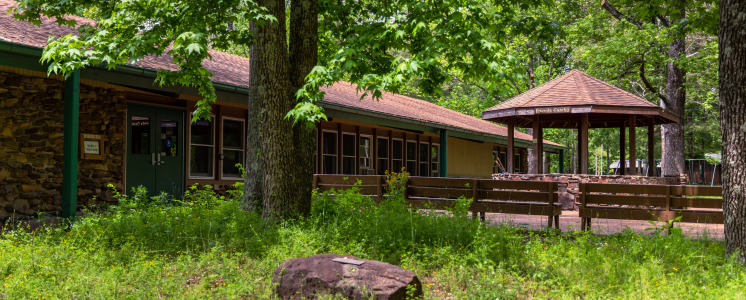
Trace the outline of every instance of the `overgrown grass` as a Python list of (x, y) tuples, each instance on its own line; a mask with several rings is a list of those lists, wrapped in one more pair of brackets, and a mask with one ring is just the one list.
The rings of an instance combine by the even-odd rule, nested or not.
[(414, 271), (423, 281), (427, 299), (620, 298), (746, 299), (746, 275), (742, 267), (725, 257), (723, 243), (706, 240), (694, 240), (678, 234), (670, 236), (641, 236), (629, 231), (617, 235), (605, 236), (574, 232), (531, 232), (520, 228), (475, 222), (467, 217), (468, 200), (462, 200), (447, 214), (427, 210), (411, 211), (397, 193), (380, 205), (353, 191), (317, 195), (310, 218), (280, 223), (264, 223), (259, 216), (241, 211), (236, 201), (218, 198), (208, 192), (192, 190), (186, 201), (145, 201), (142, 195), (128, 199), (122, 205), (89, 213), (67, 228), (44, 228), (32, 233), (21, 231), (7, 232), (0, 237), (0, 299), (42, 298), (73, 299), (244, 298), (273, 298), (272, 272), (284, 259), (326, 253), (335, 253), (385, 261)]

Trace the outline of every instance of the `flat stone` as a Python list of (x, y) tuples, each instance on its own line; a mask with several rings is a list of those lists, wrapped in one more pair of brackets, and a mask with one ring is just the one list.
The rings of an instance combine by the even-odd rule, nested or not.
[[(416, 275), (410, 271), (384, 262), (360, 259), (353, 256), (344, 256), (333, 254), (323, 254), (304, 258), (295, 258), (284, 261), (273, 273), (273, 282), (276, 286), (276, 294), (281, 299), (298, 299), (315, 298), (322, 295), (334, 294), (347, 299), (413, 299), (423, 297), (422, 285)], [(353, 265), (336, 262), (332, 260), (341, 258), (363, 261), (362, 265)], [(415, 289), (412, 295), (407, 295), (407, 286), (411, 286)]]

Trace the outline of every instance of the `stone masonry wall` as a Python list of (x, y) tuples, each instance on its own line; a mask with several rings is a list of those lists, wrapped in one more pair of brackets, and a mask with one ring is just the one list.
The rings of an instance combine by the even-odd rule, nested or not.
[[(11, 216), (22, 218), (34, 217), (41, 213), (55, 214), (61, 210), (61, 193), (63, 150), (63, 106), (63, 82), (55, 79), (25, 76), (13, 73), (0, 72), (0, 223)], [(115, 201), (106, 185), (111, 183), (121, 190), (123, 181), (124, 125), (126, 106), (124, 93), (118, 90), (81, 85), (80, 100), (80, 132), (104, 135), (104, 147), (106, 156), (104, 160), (78, 160), (78, 206), (90, 204), (94, 198), (100, 201)]]

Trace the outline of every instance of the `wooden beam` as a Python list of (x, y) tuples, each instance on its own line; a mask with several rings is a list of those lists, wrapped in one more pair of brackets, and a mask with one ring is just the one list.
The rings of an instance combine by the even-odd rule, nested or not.
[(540, 116), (535, 114), (533, 117), (533, 139), (532, 144), (533, 142), (534, 167), (534, 174), (541, 174), (542, 172), (541, 170), (543, 166), (543, 156), (541, 152), (541, 148), (540, 146), (542, 142)]
[(354, 146), (355, 152), (355, 174), (360, 175), (360, 158), (359, 153), (360, 155), (360, 148), (359, 150), (360, 144), (360, 126), (356, 126), (355, 137), (355, 148)]
[(654, 130), (654, 121), (650, 120), (648, 123), (648, 166), (649, 164), (647, 176), (652, 177), (656, 177), (655, 149)]
[(372, 144), (373, 148), (371, 152), (372, 153), (371, 158), (371, 166), (374, 170), (374, 173), (378, 174), (377, 157), (377, 132), (376, 128), (372, 128), (373, 132), (372, 131), (373, 139)]
[(428, 160), (427, 177), (431, 177), (432, 175), (432, 136), (428, 136), (428, 143), (427, 156)]
[(629, 150), (630, 170), (629, 175), (638, 175), (637, 171), (636, 156), (636, 115), (629, 115)]
[(337, 123), (337, 170), (337, 174), (343, 174), (342, 170), (342, 125), (341, 123)]
[(420, 142), (420, 135), (416, 135), (416, 145), (415, 149), (416, 163), (415, 170), (412, 170), (411, 175), (412, 176), (421, 176), (423, 175), (419, 175), (420, 163), (420, 153), (419, 148), (421, 147)]
[(507, 138), (508, 139), (507, 144), (507, 158), (506, 156), (507, 164), (507, 168), (506, 172), (509, 174), (514, 173), (514, 157), (513, 159), (514, 153), (514, 130), (515, 132), (514, 123), (515, 122), (514, 118), (510, 118), (507, 123), (508, 127)]
[(583, 154), (580, 161), (581, 163), (581, 174), (588, 174), (588, 158), (589, 154), (588, 149), (588, 114), (581, 114), (580, 131), (580, 137), (581, 139), (579, 143), (579, 147), (583, 150), (579, 152)]
[(627, 156), (624, 152), (624, 148), (626, 148), (627, 144), (624, 137), (624, 122), (620, 122), (619, 125), (619, 175), (623, 175), (627, 172), (625, 171), (627, 165), (624, 162), (626, 156)]

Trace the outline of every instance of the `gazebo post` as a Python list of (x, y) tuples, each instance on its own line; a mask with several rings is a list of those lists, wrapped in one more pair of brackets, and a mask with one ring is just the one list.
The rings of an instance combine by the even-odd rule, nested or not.
[(506, 164), (507, 168), (506, 173), (510, 174), (514, 172), (513, 158), (514, 156), (514, 118), (512, 117), (507, 120), (508, 125), (507, 140), (508, 138), (507, 145), (507, 149)]
[(626, 173), (625, 170), (627, 168), (627, 164), (624, 161), (624, 157), (626, 156), (624, 152), (624, 148), (626, 145), (626, 143), (624, 139), (624, 121), (620, 121), (622, 122), (619, 122), (619, 175), (623, 175)]
[(637, 169), (636, 158), (636, 115), (632, 114), (629, 117), (629, 150), (630, 170), (629, 175), (638, 175)]
[(539, 115), (534, 114), (532, 123), (533, 127), (533, 144), (534, 164), (535, 162), (534, 168), (535, 174), (542, 174), (543, 162), (543, 155), (541, 152), (541, 143), (543, 143), (542, 136), (541, 128), (540, 119)]
[(647, 131), (648, 137), (648, 171), (647, 176), (652, 177), (656, 176), (656, 172), (657, 167), (656, 166), (654, 156), (655, 158), (654, 152), (655, 148), (654, 139), (654, 118), (650, 118), (648, 122), (648, 133)]
[(576, 139), (578, 143), (577, 148), (577, 152), (576, 154), (575, 165), (572, 167), (575, 168), (576, 174), (582, 174), (582, 163), (581, 163), (583, 155), (582, 154), (582, 146), (581, 148), (582, 137), (581, 122), (578, 122), (577, 127), (577, 135)]
[(585, 113), (581, 115), (580, 134), (581, 134), (579, 144), (579, 149), (583, 149), (578, 152), (583, 154), (580, 160), (580, 164), (581, 174), (588, 174), (588, 129), (588, 115), (589, 114)]

